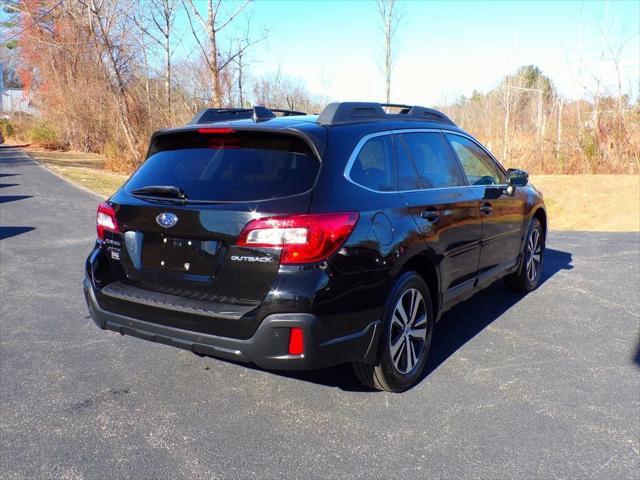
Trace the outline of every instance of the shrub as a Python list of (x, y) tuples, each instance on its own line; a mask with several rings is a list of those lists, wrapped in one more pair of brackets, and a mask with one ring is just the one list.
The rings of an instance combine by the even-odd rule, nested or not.
[(47, 149), (55, 150), (56, 149), (62, 149), (63, 146), (58, 133), (48, 121), (40, 119), (42, 120), (36, 120), (28, 129), (26, 135), (29, 142), (37, 146)]
[(105, 157), (105, 169), (117, 173), (122, 173), (129, 174), (137, 167), (131, 159), (131, 156), (124, 147), (113, 141), (107, 141), (103, 150)]
[(5, 139), (7, 138), (15, 135), (15, 131), (11, 123), (8, 119), (0, 119), (0, 133)]

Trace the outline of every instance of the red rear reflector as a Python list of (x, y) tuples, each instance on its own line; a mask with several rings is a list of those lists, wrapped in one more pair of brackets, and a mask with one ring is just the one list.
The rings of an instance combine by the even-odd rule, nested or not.
[(352, 232), (358, 220), (358, 212), (336, 213), (283, 216), (256, 219), (249, 222), (244, 228), (237, 240), (237, 246), (246, 247), (268, 247), (281, 248), (280, 264), (300, 264), (318, 262), (325, 260), (338, 250)]
[(197, 133), (206, 134), (226, 134), (235, 133), (235, 130), (230, 128), (199, 128)]
[(96, 217), (96, 221), (97, 235), (100, 240), (104, 240), (104, 232), (107, 231), (118, 233), (119, 231), (116, 215), (114, 209), (108, 203), (104, 202), (98, 206)]
[(302, 355), (304, 352), (304, 341), (303, 332), (302, 328), (296, 327), (291, 327), (290, 330), (288, 353), (290, 355)]

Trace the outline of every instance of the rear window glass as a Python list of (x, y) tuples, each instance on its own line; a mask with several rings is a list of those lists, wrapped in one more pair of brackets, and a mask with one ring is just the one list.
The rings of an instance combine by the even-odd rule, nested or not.
[(240, 133), (218, 134), (201, 134), (191, 132), (158, 137), (151, 147), (148, 158), (127, 183), (125, 190), (130, 193), (134, 190), (150, 186), (173, 186), (181, 188), (191, 201), (218, 201), (233, 202), (265, 200), (300, 194), (312, 188), (320, 167), (319, 162), (306, 143), (295, 137), (284, 135)]

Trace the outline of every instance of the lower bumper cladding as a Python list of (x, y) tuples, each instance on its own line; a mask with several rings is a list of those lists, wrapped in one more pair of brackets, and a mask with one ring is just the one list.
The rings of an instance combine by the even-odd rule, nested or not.
[[(125, 316), (102, 309), (98, 303), (92, 286), (89, 280), (84, 278), (84, 293), (91, 317), (98, 327), (120, 333), (188, 350), (197, 354), (211, 356), (239, 362), (253, 363), (262, 368), (278, 370), (303, 370), (314, 369), (356, 361), (361, 362), (372, 362), (376, 353), (374, 346), (380, 329), (379, 322), (373, 322), (361, 331), (344, 337), (329, 338), (319, 319), (312, 314), (304, 313), (285, 313), (268, 315), (262, 322), (252, 337), (245, 340), (211, 335), (175, 328)], [(291, 351), (290, 335), (293, 330), (303, 344)], [(293, 355), (290, 351), (303, 353)]]

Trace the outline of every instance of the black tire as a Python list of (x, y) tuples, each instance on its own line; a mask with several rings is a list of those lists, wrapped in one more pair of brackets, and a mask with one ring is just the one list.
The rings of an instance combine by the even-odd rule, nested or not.
[[(534, 290), (539, 286), (542, 275), (545, 243), (544, 232), (540, 221), (534, 217), (531, 222), (523, 248), (522, 255), (522, 261), (518, 271), (504, 278), (506, 285), (513, 291), (519, 293), (528, 293)], [(534, 269), (533, 275), (531, 269)]]
[[(354, 363), (353, 368), (356, 376), (361, 383), (372, 389), (394, 392), (402, 392), (414, 384), (421, 376), (425, 367), (431, 343), (434, 321), (432, 301), (428, 287), (420, 275), (411, 270), (402, 274), (397, 280), (389, 296), (385, 307), (379, 349), (379, 361), (377, 365)], [(409, 307), (408, 316), (405, 306)], [(424, 341), (422, 338), (424, 329)]]

